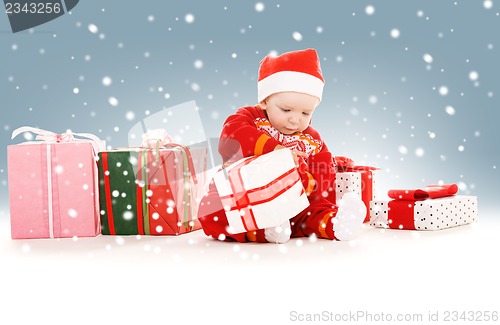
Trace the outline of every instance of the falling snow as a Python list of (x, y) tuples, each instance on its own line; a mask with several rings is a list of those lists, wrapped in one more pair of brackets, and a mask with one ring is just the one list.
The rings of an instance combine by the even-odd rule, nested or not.
[(429, 53), (428, 55), (427, 53), (423, 55), (423, 60), (427, 63), (431, 64), (433, 62), (433, 58)]
[[(67, 128), (94, 133), (107, 142), (108, 148), (128, 147), (128, 133), (134, 125), (142, 125), (161, 111), (185, 101), (196, 100), (207, 136), (218, 138), (222, 122), (239, 107), (255, 104), (259, 62), (267, 54), (274, 56), (292, 49), (315, 46), (318, 50), (326, 83), (322, 101), (315, 112), (312, 122), (334, 155), (347, 155), (361, 165), (374, 165), (382, 169), (379, 186), (382, 193), (392, 186), (427, 184), (434, 181), (455, 182), (463, 193), (491, 197), (491, 179), (498, 176), (499, 156), (489, 147), (496, 130), (492, 122), (498, 120), (498, 96), (496, 78), (498, 74), (498, 1), (478, 1), (436, 2), (422, 7), (398, 5), (390, 10), (379, 2), (361, 4), (329, 2), (311, 8), (290, 3), (253, 2), (246, 4), (235, 2), (203, 7), (168, 3), (134, 13), (118, 9), (112, 4), (88, 4), (91, 12), (79, 5), (80, 17), (68, 16), (55, 23), (14, 35), (5, 45), (2, 56), (9, 64), (2, 69), (3, 87), (2, 97), (10, 114), (2, 121), (3, 145), (13, 144), (9, 137), (13, 129), (26, 124), (47, 128), (59, 132)], [(200, 230), (182, 243), (201, 257), (222, 251), (221, 265), (226, 260), (258, 264), (277, 256), (284, 257), (312, 249), (317, 256), (343, 244), (327, 242), (316, 237), (294, 240), (264, 253), (255, 245), (225, 243), (209, 240)], [(92, 254), (110, 257), (121, 249), (133, 247), (149, 257), (160, 256), (180, 265), (189, 256), (173, 239), (163, 238), (158, 243), (144, 236), (112, 238), (92, 250)], [(7, 164), (4, 156), (0, 164), (0, 178), (3, 197), (8, 198)], [(14, 246), (22, 254), (33, 255), (38, 246), (30, 243)], [(60, 212), (73, 220), (82, 219), (82, 213), (75, 206)], [(137, 217), (135, 208), (128, 205), (120, 217), (129, 222)], [(341, 247), (349, 253), (366, 245), (359, 241)], [(163, 213), (175, 215), (176, 203), (169, 200)], [(93, 191), (94, 183), (78, 183), (78, 188), (88, 193)], [(33, 134), (25, 133), (14, 141), (35, 141)], [(122, 190), (112, 190), (111, 197), (121, 199), (128, 195)], [(60, 164), (52, 171), (57, 175), (63, 175), (66, 167)], [(83, 245), (84, 239), (75, 237), (69, 244)], [(27, 66), (16, 58), (27, 58), (34, 64)], [(138, 188), (147, 189), (145, 181), (137, 181)], [(130, 161), (136, 170), (139, 162), (132, 156)], [(159, 213), (152, 213), (152, 220), (160, 220)], [(167, 228), (157, 225), (155, 231), (164, 232)], [(191, 130), (175, 125), (185, 134)], [(313, 21), (305, 23), (304, 17), (314, 17)], [(412, 240), (423, 240), (413, 233)], [(464, 21), (475, 21), (469, 26), (464, 25)]]
[(400, 37), (400, 33), (399, 29), (394, 28), (394, 30), (393, 28), (390, 32), (390, 36), (395, 39), (396, 39)]
[(293, 39), (299, 42), (302, 41), (303, 37), (302, 34), (298, 32), (294, 32), (292, 35)]
[(449, 90), (447, 86), (440, 86), (439, 89), (439, 94), (443, 96), (449, 95), (448, 94)]
[(98, 28), (97, 26), (93, 24), (89, 24), (88, 27), (88, 29), (91, 33), (96, 34), (98, 32)]
[(102, 84), (105, 86), (110, 86), (112, 83), (112, 79), (108, 76), (106, 76), (102, 78)]
[(425, 150), (423, 148), (419, 147), (420, 148), (416, 148), (415, 151), (415, 155), (420, 158), (424, 156), (425, 154)]
[(367, 7), (366, 5), (365, 12), (368, 15), (373, 15), (375, 13), (375, 9), (372, 5), (368, 5)]
[(135, 119), (135, 113), (132, 111), (130, 111), (126, 113), (126, 119), (129, 121), (131, 121)]
[(109, 97), (108, 100), (109, 104), (112, 106), (118, 106), (119, 102), (117, 98), (113, 97)]
[(451, 106), (446, 106), (445, 109), (446, 113), (451, 116), (456, 114), (454, 113), (456, 112), (454, 108)]
[(193, 64), (196, 69), (200, 69), (203, 68), (203, 61), (201, 60), (197, 60), (193, 62), (195, 63)]
[(185, 18), (185, 22), (189, 24), (190, 24), (194, 22), (195, 18), (193, 14), (189, 13), (190, 14), (186, 14), (184, 20)]
[(77, 211), (74, 209), (69, 209), (68, 212), (68, 216), (70, 216), (72, 218), (76, 218), (78, 215)]
[(493, 1), (491, 0), (485, 0), (483, 3), (484, 8), (487, 9), (491, 9), (493, 6)]
[(469, 79), (472, 81), (476, 81), (478, 79), (479, 75), (476, 71), (471, 71), (469, 74)]

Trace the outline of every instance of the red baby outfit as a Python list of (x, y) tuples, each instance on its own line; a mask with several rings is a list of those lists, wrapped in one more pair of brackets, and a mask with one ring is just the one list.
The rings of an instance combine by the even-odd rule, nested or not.
[[(315, 235), (319, 238), (335, 239), (332, 221), (338, 210), (337, 206), (325, 199), (334, 179), (334, 168), (331, 154), (317, 131), (310, 126), (303, 131), (288, 135), (282, 134), (271, 125), (264, 110), (258, 105), (239, 108), (237, 112), (226, 119), (220, 136), (219, 151), (225, 163), (232, 163), (242, 158), (271, 152), (279, 145), (306, 153), (308, 157), (307, 159), (300, 158), (301, 162), (298, 169), (310, 203), (309, 207), (290, 220), (291, 224), (291, 237), (302, 237)], [(212, 182), (209, 188), (209, 192), (201, 201), (198, 218), (202, 225), (204, 231), (207, 235), (220, 240), (244, 242), (252, 241), (267, 242), (263, 230), (237, 234), (231, 234), (227, 232), (228, 222), (214, 183)]]

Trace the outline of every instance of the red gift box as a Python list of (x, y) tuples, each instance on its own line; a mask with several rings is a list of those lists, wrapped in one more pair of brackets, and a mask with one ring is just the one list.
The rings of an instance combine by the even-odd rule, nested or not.
[(370, 201), (376, 199), (375, 180), (375, 173), (379, 168), (368, 166), (359, 166), (355, 165), (353, 160), (349, 158), (340, 156), (335, 156), (334, 160), (336, 172), (335, 184), (335, 188), (329, 189), (327, 200), (338, 203), (343, 195), (348, 192), (354, 192), (358, 194), (367, 208), (367, 213), (364, 222), (369, 222), (370, 218), (369, 211), (370, 205)]
[(173, 143), (164, 130), (154, 130), (145, 134), (145, 139), (142, 147), (114, 150), (100, 153), (99, 169), (101, 218), (102, 222), (102, 234), (109, 235), (177, 235), (200, 229), (201, 225), (197, 219), (197, 209), (203, 195), (206, 176), (207, 148), (191, 148)]
[[(189, 154), (185, 155), (186, 151), (178, 147), (169, 149), (163, 148), (157, 151), (153, 149), (135, 149), (117, 150), (99, 153), (101, 158), (99, 162), (100, 178), (102, 233), (108, 235), (176, 235), (200, 229), (200, 222), (196, 219), (198, 204), (202, 197), (203, 177), (198, 180), (196, 171), (200, 172), (206, 165), (206, 149), (188, 150)], [(196, 172), (192, 162), (193, 156), (195, 160)]]

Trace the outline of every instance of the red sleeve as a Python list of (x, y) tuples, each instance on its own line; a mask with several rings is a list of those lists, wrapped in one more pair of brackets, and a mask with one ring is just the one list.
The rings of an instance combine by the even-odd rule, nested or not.
[(259, 107), (250, 107), (239, 108), (237, 112), (229, 116), (224, 123), (220, 138), (219, 146), (219, 150), (224, 162), (229, 160), (234, 161), (244, 157), (248, 157), (256, 155), (260, 155), (271, 152), (280, 143), (263, 132), (257, 129), (255, 122), (257, 118), (265, 116)]
[(307, 171), (311, 174), (314, 179), (315, 183), (313, 194), (320, 195), (324, 192), (330, 189), (334, 180), (335, 174), (334, 164), (332, 155), (327, 146), (322, 140), (318, 132), (311, 128), (306, 131), (314, 138), (321, 141), (322, 145), (321, 146), (320, 152), (310, 156), (307, 160)]

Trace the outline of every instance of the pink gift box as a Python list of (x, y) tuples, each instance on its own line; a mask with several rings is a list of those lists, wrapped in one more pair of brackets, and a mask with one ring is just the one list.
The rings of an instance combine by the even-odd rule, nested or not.
[(8, 171), (10, 202), (11, 235), (13, 239), (71, 237), (76, 236), (83, 237), (96, 236), (100, 231), (98, 204), (97, 177), (97, 166), (95, 160), (95, 150), (90, 142), (83, 140), (77, 140), (76, 142), (66, 143), (25, 143), (8, 146)]

